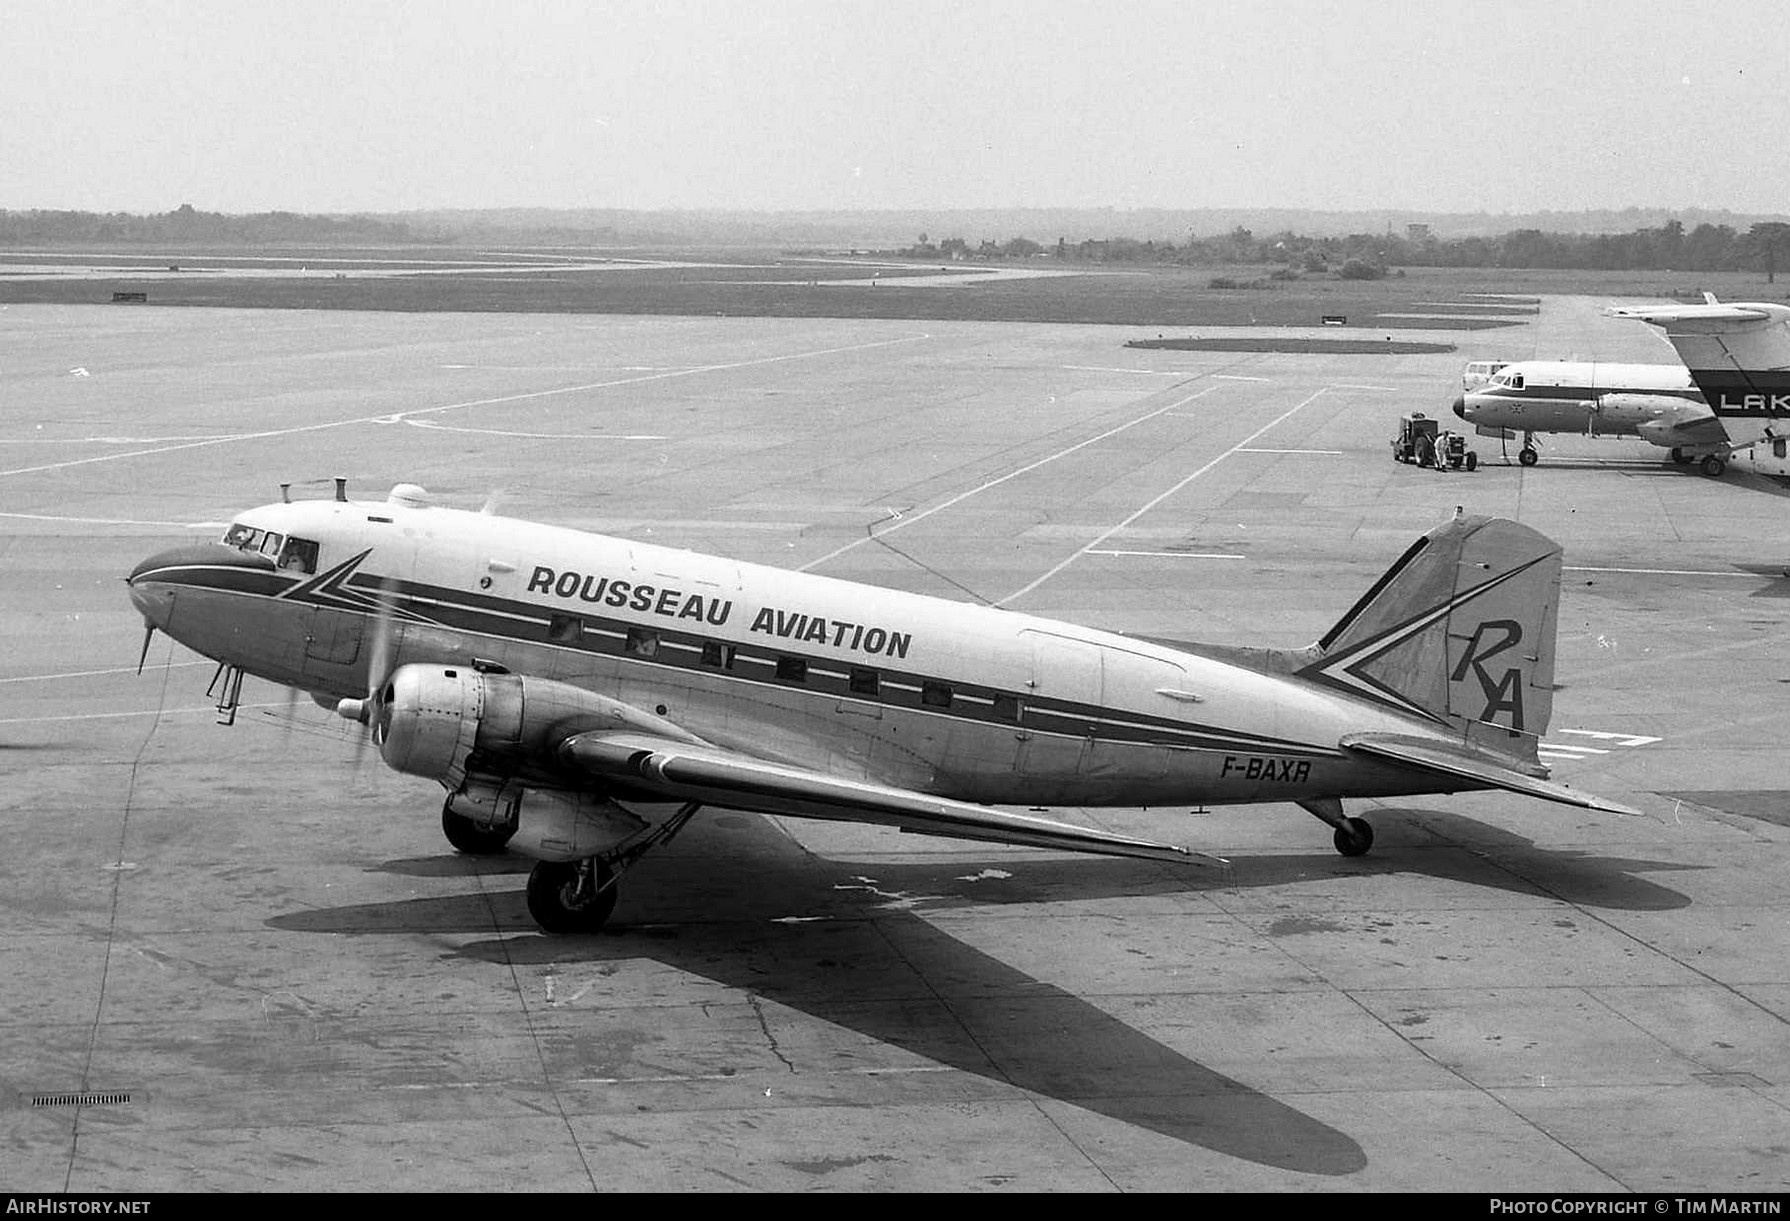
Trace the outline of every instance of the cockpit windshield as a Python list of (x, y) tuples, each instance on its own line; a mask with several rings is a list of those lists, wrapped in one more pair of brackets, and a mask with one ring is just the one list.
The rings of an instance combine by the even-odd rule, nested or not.
[(317, 542), (261, 529), (242, 523), (233, 523), (227, 530), (222, 540), (223, 544), (247, 553), (265, 555), (274, 560), (279, 568), (314, 573), (317, 567), (319, 548)]

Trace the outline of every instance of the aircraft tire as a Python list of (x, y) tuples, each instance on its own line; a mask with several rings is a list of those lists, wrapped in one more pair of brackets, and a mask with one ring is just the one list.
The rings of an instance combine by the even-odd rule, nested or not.
[(579, 903), (571, 898), (578, 884), (581, 861), (556, 862), (539, 861), (531, 871), (526, 890), (527, 905), (531, 915), (543, 931), (554, 934), (590, 934), (599, 931), (612, 913), (619, 893), (615, 885), (607, 885), (611, 876), (609, 869), (600, 861), (593, 862), (598, 886), (602, 887), (594, 897)]
[(1718, 455), (1711, 454), (1705, 456), (1701, 461), (1699, 468), (1703, 475), (1713, 478), (1720, 477), (1726, 470), (1726, 461)]
[(1336, 828), (1333, 839), (1336, 850), (1345, 857), (1355, 857), (1365, 855), (1371, 848), (1374, 841), (1373, 827), (1366, 820), (1356, 817), (1344, 818), (1342, 825)]
[(489, 831), (479, 828), (471, 818), (453, 813), (444, 803), (441, 820), (442, 830), (450, 845), (460, 852), (472, 856), (488, 856), (503, 852), (514, 831), (509, 830)]
[(1539, 454), (1534, 448), (1526, 446), (1519, 451), (1518, 459), (1520, 464), (1526, 467), (1531, 467), (1537, 465)]
[(1470, 451), (1466, 454), (1464, 462), (1465, 468), (1468, 472), (1476, 471), (1478, 461), (1476, 452)]

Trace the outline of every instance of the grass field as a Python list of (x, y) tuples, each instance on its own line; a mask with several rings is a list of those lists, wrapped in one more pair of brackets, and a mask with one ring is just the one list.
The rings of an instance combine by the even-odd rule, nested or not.
[[(1344, 316), (1348, 328), (1439, 330), (1500, 326), (1534, 313), (1537, 294), (1566, 293), (1661, 299), (1714, 291), (1726, 299), (1782, 298), (1790, 285), (1767, 285), (1758, 273), (1588, 272), (1412, 268), (1381, 281), (1342, 281), (1320, 275), (1293, 281), (1264, 281), (1262, 267), (1084, 269), (1038, 259), (1023, 270), (1078, 273), (1001, 279), (999, 265), (873, 262), (868, 260), (804, 258), (764, 252), (570, 250), (483, 251), (408, 247), (387, 249), (80, 249), (0, 252), (0, 302), (104, 303), (120, 292), (145, 293), (151, 304), (167, 306), (408, 311), (593, 313), (1089, 323), (1158, 328), (1217, 326), (1316, 326), (1326, 316)], [(1253, 287), (1212, 288), (1211, 281), (1228, 275)]]

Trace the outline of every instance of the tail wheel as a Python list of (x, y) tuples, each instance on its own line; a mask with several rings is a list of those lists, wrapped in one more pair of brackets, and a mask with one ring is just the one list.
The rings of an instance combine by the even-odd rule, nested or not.
[(600, 930), (614, 910), (619, 894), (609, 867), (594, 857), (586, 860), (563, 862), (540, 861), (534, 866), (528, 881), (526, 895), (529, 912), (543, 931), (555, 934), (591, 934)]
[(1364, 855), (1370, 850), (1374, 841), (1374, 833), (1371, 825), (1366, 820), (1356, 817), (1347, 817), (1335, 830), (1333, 840), (1336, 850), (1345, 857), (1355, 857)]
[(485, 830), (469, 817), (452, 812), (448, 805), (444, 804), (441, 820), (442, 830), (449, 843), (459, 852), (474, 856), (487, 856), (503, 852), (513, 833), (513, 829)]

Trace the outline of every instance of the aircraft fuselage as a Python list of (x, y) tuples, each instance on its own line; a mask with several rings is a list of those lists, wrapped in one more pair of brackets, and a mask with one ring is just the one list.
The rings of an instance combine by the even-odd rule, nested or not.
[(573, 684), (663, 718), (709, 742), (789, 764), (968, 801), (1001, 804), (1108, 806), (1241, 802), (1437, 792), (1435, 778), (1351, 756), (1338, 746), (1343, 734), (1370, 731), (1451, 741), (1443, 724), (1284, 673), (1047, 619), (518, 520), (418, 504), (335, 500), (271, 504), (241, 514), (232, 528), (239, 544), (206, 543), (161, 553), (132, 572), (131, 597), (149, 622), (203, 655), (326, 700), (364, 695), (376, 651), (390, 664), (421, 662), (500, 670)]
[[(1577, 433), (1595, 436), (1639, 435), (1654, 441), (1658, 426), (1673, 427), (1710, 415), (1709, 407), (1685, 368), (1671, 365), (1535, 361), (1506, 364), (1489, 382), (1464, 394), (1454, 405), (1455, 414), (1491, 436), (1503, 431), (1533, 433)], [(1654, 442), (1679, 446), (1679, 440)]]

